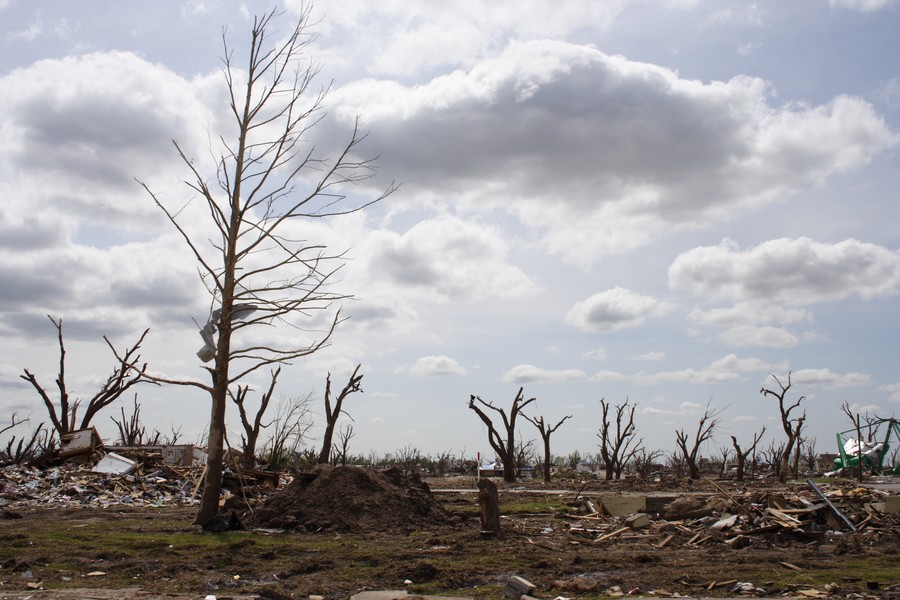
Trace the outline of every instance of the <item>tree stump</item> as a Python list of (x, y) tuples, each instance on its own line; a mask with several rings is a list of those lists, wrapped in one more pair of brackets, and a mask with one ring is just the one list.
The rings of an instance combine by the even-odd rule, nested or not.
[(482, 532), (491, 534), (500, 537), (502, 536), (500, 521), (500, 517), (498, 493), (496, 485), (491, 481), (487, 479), (480, 479), (478, 482), (478, 499), (480, 506), (480, 512)]

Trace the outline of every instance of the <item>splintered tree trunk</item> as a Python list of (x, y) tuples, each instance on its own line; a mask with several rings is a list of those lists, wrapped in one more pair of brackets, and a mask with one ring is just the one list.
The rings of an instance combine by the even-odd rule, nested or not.
[(497, 536), (502, 536), (500, 521), (500, 517), (498, 491), (496, 485), (491, 481), (487, 479), (480, 479), (478, 482), (478, 497), (480, 508), (481, 526), (483, 532), (490, 533)]

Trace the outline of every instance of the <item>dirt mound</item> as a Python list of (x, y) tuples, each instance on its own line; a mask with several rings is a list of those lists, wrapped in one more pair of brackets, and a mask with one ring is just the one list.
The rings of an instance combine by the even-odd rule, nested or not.
[(272, 496), (257, 510), (255, 522), (258, 527), (286, 529), (290, 530), (355, 532), (376, 531), (400, 531), (450, 523), (451, 516), (434, 498), (429, 487), (416, 476), (406, 477), (397, 469), (382, 471), (353, 467), (335, 467), (321, 465), (309, 472), (301, 473), (291, 484)]

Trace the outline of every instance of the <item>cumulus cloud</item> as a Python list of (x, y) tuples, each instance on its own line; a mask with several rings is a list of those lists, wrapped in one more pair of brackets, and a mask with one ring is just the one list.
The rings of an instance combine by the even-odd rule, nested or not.
[(900, 402), (900, 383), (893, 384), (887, 384), (879, 386), (878, 391), (884, 392), (888, 394), (888, 401), (893, 402)]
[(871, 12), (883, 9), (900, 4), (900, 0), (829, 0), (830, 6), (834, 8), (842, 8), (867, 12)]
[(745, 373), (757, 371), (766, 371), (770, 366), (756, 358), (749, 358), (743, 359), (732, 353), (722, 358), (712, 362), (708, 367), (701, 369), (688, 368), (677, 370), (654, 372), (640, 372), (634, 378), (635, 383), (642, 385), (656, 385), (662, 383), (670, 383), (679, 382), (699, 384), (719, 383), (742, 380)]
[(639, 361), (656, 361), (661, 360), (665, 357), (665, 353), (661, 352), (650, 352), (634, 356), (633, 359)]
[(799, 343), (799, 338), (785, 329), (780, 327), (745, 325), (740, 325), (728, 329), (720, 334), (720, 339), (730, 346), (756, 346), (776, 348), (787, 348), (795, 346)]
[(830, 389), (839, 389), (864, 385), (871, 383), (871, 376), (867, 374), (856, 372), (842, 373), (835, 373), (825, 367), (818, 369), (803, 369), (792, 372), (791, 377), (792, 383), (796, 385), (818, 385)]
[(583, 371), (575, 369), (561, 370), (550, 370), (527, 364), (522, 364), (512, 368), (503, 375), (503, 380), (514, 384), (537, 383), (556, 383), (568, 381), (582, 381), (587, 379), (587, 374)]
[(566, 315), (566, 322), (587, 331), (603, 332), (613, 331), (640, 326), (648, 319), (666, 314), (672, 308), (668, 303), (619, 287), (609, 290), (596, 294), (575, 304)]
[[(716, 246), (698, 247), (679, 255), (669, 268), (669, 283), (672, 288), (687, 291), (697, 296), (719, 300), (774, 303), (789, 307), (801, 306), (826, 301), (835, 301), (855, 296), (864, 299), (896, 295), (900, 290), (900, 253), (877, 245), (850, 239), (835, 244), (821, 243), (805, 237), (771, 240), (743, 251), (734, 241), (726, 240)], [(780, 311), (776, 315), (784, 321), (803, 314)]]
[[(376, 134), (370, 140), (384, 170), (404, 182), (405, 203), (453, 200), (457, 211), (501, 210), (512, 214), (537, 235), (547, 249), (577, 264), (588, 265), (611, 253), (624, 253), (674, 231), (709, 225), (824, 182), (830, 175), (859, 168), (898, 140), (871, 105), (856, 97), (840, 96), (823, 105), (774, 105), (772, 88), (762, 79), (744, 76), (707, 83), (681, 78), (674, 70), (606, 54), (593, 47), (545, 40), (511, 43), (502, 53), (415, 87), (392, 80), (360, 80), (335, 90), (330, 100), (334, 114), (348, 128), (359, 114)], [(333, 131), (322, 131), (322, 143), (341, 136)]]
[(508, 262), (509, 247), (500, 231), (494, 227), (450, 216), (440, 216), (420, 221), (404, 233), (397, 233), (386, 229), (373, 232), (357, 249), (360, 265), (353, 267), (356, 272), (370, 273), (372, 284), (387, 283), (405, 291), (440, 301), (469, 301), (492, 297), (503, 298), (527, 296), (536, 290), (536, 285), (521, 269)]
[(428, 356), (419, 358), (410, 370), (413, 374), (423, 376), (457, 376), (466, 374), (466, 369), (458, 363), (455, 359), (442, 355)]

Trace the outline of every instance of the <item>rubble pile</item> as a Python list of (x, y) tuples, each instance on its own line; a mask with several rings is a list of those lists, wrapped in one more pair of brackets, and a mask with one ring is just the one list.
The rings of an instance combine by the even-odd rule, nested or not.
[(44, 470), (29, 467), (11, 466), (0, 469), (0, 509), (12, 509), (34, 505), (50, 507), (103, 507), (116, 505), (166, 506), (191, 502), (199, 472), (195, 469), (179, 469), (164, 465), (156, 465), (148, 461), (128, 474), (120, 475), (94, 471), (92, 466), (67, 463)]
[[(787, 536), (802, 542), (824, 541), (829, 537), (853, 534), (867, 538), (865, 543), (877, 543), (882, 549), (893, 548), (900, 551), (900, 508), (897, 497), (876, 489), (863, 487), (847, 488), (826, 486), (825, 492), (810, 480), (809, 487), (789, 493), (764, 490), (733, 494), (717, 486), (719, 494), (699, 494), (679, 496), (654, 511), (643, 509), (644, 504), (634, 511), (635, 502), (609, 502), (609, 507), (601, 500), (598, 507), (592, 502), (586, 501), (579, 514), (566, 514), (566, 518), (580, 522), (569, 529), (570, 535), (593, 544), (609, 543), (615, 540), (650, 540), (658, 548), (678, 544), (688, 546), (723, 544), (738, 549), (756, 544), (763, 540)], [(614, 516), (621, 504), (632, 508)]]
[(319, 464), (314, 470), (300, 474), (287, 486), (269, 497), (256, 512), (255, 519), (257, 527), (291, 530), (350, 532), (404, 530), (450, 522), (451, 516), (434, 498), (429, 487), (416, 476), (405, 477), (397, 468), (380, 471), (354, 467), (334, 467)]

